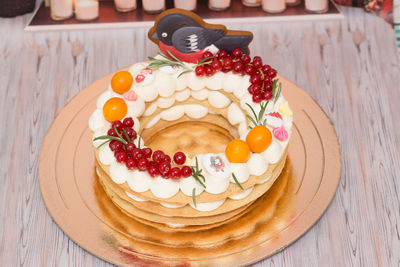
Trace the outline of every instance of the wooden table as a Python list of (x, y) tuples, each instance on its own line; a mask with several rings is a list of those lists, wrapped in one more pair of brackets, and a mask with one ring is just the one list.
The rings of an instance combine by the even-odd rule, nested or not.
[[(398, 266), (400, 262), (400, 66), (393, 29), (382, 20), (357, 9), (345, 8), (346, 20), (341, 22), (317, 22), (289, 23), (240, 26), (254, 32), (255, 38), (251, 47), (254, 54), (259, 54), (283, 75), (305, 89), (321, 106), (331, 119), (337, 131), (341, 146), (343, 163), (342, 176), (336, 195), (327, 211), (314, 227), (295, 243), (281, 252), (254, 265), (257, 266)], [(30, 16), (0, 20), (0, 144), (0, 261), (2, 266), (108, 266), (109, 264), (91, 255), (71, 241), (53, 221), (47, 211), (40, 194), (37, 172), (38, 156), (45, 133), (56, 115), (73, 96), (93, 81), (117, 69), (128, 65), (156, 52), (156, 47), (147, 40), (146, 29), (101, 31), (24, 34), (23, 27)]]

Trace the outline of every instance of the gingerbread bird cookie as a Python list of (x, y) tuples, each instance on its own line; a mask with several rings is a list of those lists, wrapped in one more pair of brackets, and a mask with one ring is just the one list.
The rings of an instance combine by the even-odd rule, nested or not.
[(202, 58), (203, 52), (208, 51), (214, 53), (223, 49), (230, 52), (235, 48), (240, 48), (245, 54), (249, 53), (248, 45), (252, 41), (253, 37), (252, 32), (228, 30), (224, 25), (210, 24), (206, 23), (195, 13), (179, 9), (170, 9), (160, 14), (157, 18), (154, 25), (150, 30), (148, 34), (149, 38), (158, 45), (161, 51), (164, 55), (168, 55), (167, 50), (182, 61), (190, 63), (198, 63)]

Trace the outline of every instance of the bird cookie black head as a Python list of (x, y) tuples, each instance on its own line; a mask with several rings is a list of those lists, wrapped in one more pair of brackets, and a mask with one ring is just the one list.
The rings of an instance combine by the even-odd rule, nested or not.
[(197, 63), (202, 57), (202, 55), (206, 50), (214, 52), (223, 49), (230, 52), (235, 48), (241, 48), (244, 53), (249, 53), (248, 46), (253, 37), (252, 32), (227, 30), (224, 25), (209, 24), (205, 22), (195, 13), (180, 9), (169, 9), (158, 16), (153, 27), (149, 31), (148, 35), (151, 40), (157, 44), (165, 55), (171, 53), (179, 59), (186, 62)]

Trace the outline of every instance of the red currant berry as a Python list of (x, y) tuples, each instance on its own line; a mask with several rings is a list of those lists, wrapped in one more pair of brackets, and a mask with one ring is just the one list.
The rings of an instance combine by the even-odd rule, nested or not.
[(263, 72), (263, 73), (267, 73), (271, 68), (271, 66), (269, 65), (263, 65), (261, 69)]
[(134, 159), (138, 161), (140, 159), (144, 157), (141, 149), (140, 148), (136, 148), (131, 152), (133, 159)]
[(137, 166), (139, 170), (144, 171), (148, 168), (149, 164), (147, 159), (143, 157), (141, 157), (137, 162)]
[(275, 78), (277, 74), (277, 71), (274, 69), (270, 69), (267, 74), (271, 79)]
[(266, 83), (264, 81), (264, 90), (267, 91), (272, 91), (272, 86), (273, 88), (272, 82)]
[(135, 160), (131, 158), (132, 159), (128, 159), (126, 162), (126, 167), (131, 170), (135, 169), (136, 167), (136, 162)]
[(223, 69), (224, 71), (228, 71), (232, 70), (233, 66), (233, 61), (230, 57), (226, 57), (224, 58), (223, 59)]
[(173, 157), (174, 161), (177, 165), (183, 165), (185, 163), (186, 159), (186, 155), (182, 152), (176, 152)]
[(244, 69), (245, 73), (248, 75), (253, 75), (255, 73), (255, 69), (254, 67), (250, 65), (246, 65)]
[(211, 68), (216, 72), (221, 70), (222, 69), (222, 65), (220, 61), (221, 60), (219, 60), (215, 58), (214, 58), (210, 65), (211, 65)]
[(272, 81), (272, 79), (267, 75), (265, 75), (264, 77), (264, 81), (263, 79), (264, 83), (271, 83)]
[(259, 94), (254, 94), (252, 97), (253, 102), (258, 103), (260, 103), (262, 100), (262, 96)]
[(212, 66), (207, 65), (206, 67), (205, 65), (205, 74), (208, 76), (212, 76), (214, 74), (214, 70), (210, 67)]
[(166, 177), (167, 177), (171, 168), (171, 164), (168, 162), (165, 161), (159, 164), (159, 171), (161, 175), (161, 176)]
[(233, 66), (233, 71), (236, 73), (241, 73), (243, 70), (244, 66), (242, 62), (240, 61), (236, 62), (235, 62)]
[(273, 96), (271, 91), (267, 91), (267, 90), (263, 92), (262, 93), (261, 95), (263, 100), (268, 100), (272, 99)]
[(217, 56), (219, 59), (229, 56), (228, 52), (226, 50), (222, 49), (223, 50), (219, 50), (217, 54)]
[(152, 165), (151, 164), (148, 168), (148, 173), (153, 177), (154, 177), (160, 174), (158, 166)]
[(182, 176), (186, 178), (187, 177), (191, 176), (192, 174), (192, 169), (188, 166), (183, 166), (181, 170)]
[(254, 94), (254, 85), (253, 84), (248, 87), (248, 91), (250, 94)]
[(135, 150), (136, 146), (135, 144), (131, 143), (130, 143), (126, 145), (125, 148), (126, 152), (131, 153)]
[(118, 162), (123, 163), (121, 162), (126, 162), (126, 161), (128, 158), (127, 153), (123, 151), (116, 151), (115, 153), (115, 157)]
[(254, 74), (250, 76), (250, 83), (253, 84), (259, 84), (261, 82), (261, 78), (258, 76), (260, 75)]
[(260, 94), (262, 89), (262, 88), (261, 84), (254, 84), (254, 86), (253, 90), (254, 94)]
[(155, 162), (160, 163), (164, 161), (165, 155), (161, 150), (157, 150), (153, 153), (152, 158)]
[(198, 76), (204, 76), (205, 72), (205, 70), (204, 66), (197, 66), (195, 69), (195, 74)]
[(110, 128), (114, 129), (114, 127), (119, 131), (121, 131), (123, 127), (123, 125), (121, 121), (115, 121), (112, 123), (112, 127)]
[(176, 180), (181, 178), (182, 174), (180, 168), (178, 167), (174, 167), (170, 169), (169, 174), (168, 173), (169, 178)]
[(152, 154), (152, 149), (148, 147), (144, 148), (142, 150), (143, 155), (147, 158), (150, 158)]
[[(260, 56), (255, 56), (253, 59), (253, 63), (256, 62), (257, 62), (261, 63), (261, 66), (260, 67), (263, 65), (262, 62), (262, 60)], [(258, 66), (257, 68), (259, 68)]]
[(248, 55), (246, 54), (242, 56), (242, 62), (245, 64), (247, 64), (251, 62), (251, 57)]
[(243, 53), (241, 49), (239, 48), (235, 48), (234, 50), (233, 48), (231, 55), (232, 53), (232, 55), (235, 59), (239, 59), (241, 58)]
[(113, 130), (112, 128), (108, 130), (107, 135), (111, 136), (116, 137), (118, 136), (114, 129)]
[(109, 144), (110, 149), (113, 151), (119, 151), (123, 150), (123, 147), (122, 143), (116, 140), (111, 140)]
[(165, 155), (164, 160), (165, 161), (171, 163), (171, 157), (169, 155)]
[(124, 127), (132, 127), (134, 126), (134, 122), (132, 118), (130, 117), (128, 117), (124, 119), (122, 123)]
[(203, 56), (203, 60), (204, 58), (208, 58), (213, 57), (213, 53), (212, 53), (209, 51), (205, 51), (202, 56)]

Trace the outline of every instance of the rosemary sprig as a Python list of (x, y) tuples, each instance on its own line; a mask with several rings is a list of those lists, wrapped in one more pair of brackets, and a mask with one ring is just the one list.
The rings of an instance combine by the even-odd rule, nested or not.
[(188, 69), (186, 70), (181, 72), (177, 77), (178, 78), (182, 76), (182, 75), (193, 71), (193, 70)]
[(104, 136), (99, 136), (93, 139), (93, 141), (102, 140), (107, 140), (105, 139), (109, 140), (107, 141), (116, 140), (124, 144), (124, 145), (128, 144), (124, 139), (117, 137), (106, 135), (102, 135)]
[(139, 136), (138, 141), (138, 148), (141, 148), (141, 136)]
[(274, 102), (275, 104), (278, 99), (281, 93), (281, 89), (282, 85), (283, 84), (279, 83), (278, 90), (275, 95), (274, 100)]
[(239, 188), (241, 188), (242, 191), (244, 191), (244, 189), (240, 183), (238, 181), (234, 173), (232, 173), (232, 176), (235, 182)]
[(128, 135), (125, 129), (123, 127), (122, 129), (123, 131), (125, 136), (129, 143), (131, 143), (131, 140)]
[(195, 157), (196, 163), (196, 165), (195, 166), (191, 166), (192, 172), (192, 176), (202, 187), (206, 188), (205, 183), (204, 185), (205, 179), (205, 177), (200, 173), (202, 173), (202, 169), (199, 169), (199, 167), (197, 157)]
[(192, 193), (192, 197), (194, 206), (197, 207), (196, 200), (196, 194), (195, 196), (196, 192), (196, 188), (193, 188)]
[(98, 146), (97, 145), (97, 149), (98, 149), (104, 145), (110, 142), (112, 140), (108, 140), (104, 142)]
[(258, 126), (260, 125), (265, 126), (266, 120), (263, 120), (264, 114), (269, 101), (265, 101), (267, 102), (260, 103), (260, 110), (258, 114), (258, 116), (255, 111), (251, 105), (247, 103), (246, 104), (250, 109), (253, 115), (253, 117), (249, 115), (246, 115), (249, 120), (255, 125), (253, 126)]

